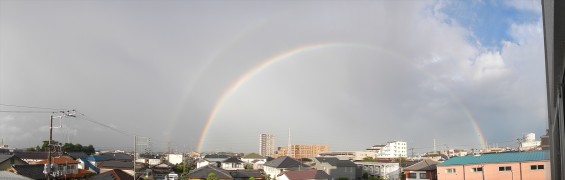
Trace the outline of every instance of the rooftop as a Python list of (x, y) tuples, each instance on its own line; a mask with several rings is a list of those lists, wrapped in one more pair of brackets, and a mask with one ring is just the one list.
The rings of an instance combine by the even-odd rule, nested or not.
[(485, 154), (478, 156), (470, 156), (454, 157), (438, 165), (439, 166), (461, 165), (468, 164), (485, 164), (492, 163), (515, 162), (538, 161), (545, 161), (549, 160), (549, 151), (545, 150), (540, 151), (518, 152), (510, 152), (489, 154)]

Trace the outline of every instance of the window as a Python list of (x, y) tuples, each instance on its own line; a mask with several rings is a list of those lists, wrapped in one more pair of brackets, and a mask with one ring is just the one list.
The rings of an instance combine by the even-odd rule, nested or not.
[(531, 170), (543, 170), (544, 169), (544, 165), (531, 165)]
[(426, 173), (420, 173), (419, 176), (420, 174), (420, 178), (418, 179), (428, 179), (428, 178)]
[(446, 169), (446, 173), (456, 173), (456, 170), (453, 168), (448, 168), (450, 169)]
[(482, 167), (478, 167), (476, 168), (472, 168), (471, 171), (474, 172), (482, 172), (483, 170), (483, 168)]
[(512, 171), (511, 166), (501, 166), (500, 168), (499, 166), (499, 171)]
[(417, 173), (409, 173), (409, 177), (408, 178), (412, 179), (416, 179), (417, 177)]

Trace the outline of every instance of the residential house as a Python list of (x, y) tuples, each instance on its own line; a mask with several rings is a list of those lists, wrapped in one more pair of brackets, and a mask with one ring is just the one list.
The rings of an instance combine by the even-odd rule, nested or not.
[(233, 171), (229, 171), (229, 173), (233, 178), (235, 180), (248, 180), (252, 177), (257, 180), (263, 180), (266, 178), (260, 170), (235, 170)]
[(366, 173), (369, 175), (377, 177), (384, 178), (382, 179), (396, 180), (400, 179), (399, 175), (400, 173), (400, 163), (396, 162), (353, 162), (356, 164), (361, 167), (362, 167), (362, 172)]
[[(50, 174), (54, 177), (61, 178), (81, 178), (92, 172), (80, 169), (78, 169), (78, 164), (79, 162), (70, 158), (66, 157), (53, 157), (51, 160), (51, 170), (52, 174)], [(43, 160), (35, 163), (36, 164), (40, 164), (45, 165), (49, 163), (49, 161), (47, 160)]]
[(183, 154), (167, 154), (167, 161), (170, 163), (174, 165), (179, 164), (183, 162), (183, 156), (184, 158)]
[(174, 165), (165, 163), (164, 163), (154, 166), (151, 168), (154, 179), (166, 179), (166, 178), (173, 170)]
[(217, 162), (211, 162), (205, 159), (199, 159), (196, 163), (196, 167), (197, 169), (203, 167), (210, 165), (212, 165), (218, 167), (219, 167), (219, 163)]
[(23, 160), (29, 164), (33, 164), (33, 163), (48, 159), (48, 152), (35, 152), (21, 151), (17, 151), (13, 153), (15, 154), (14, 155)]
[(90, 163), (94, 161), (90, 161), (89, 162), (88, 157), (82, 157), (84, 158), (79, 158), (77, 161), (79, 162), (78, 167), (80, 169), (87, 170), (95, 173), (98, 174), (100, 173), (100, 169), (92, 163)]
[(24, 165), (29, 164), (18, 157), (14, 155), (0, 155), (0, 171), (5, 171), (9, 169), (14, 165)]
[(296, 169), (311, 169), (311, 168), (294, 159), (287, 156), (283, 156), (270, 161), (266, 162), (263, 167), (264, 167), (264, 171), (267, 176), (271, 178), (275, 178), (282, 174), (284, 171)]
[(107, 171), (99, 174), (88, 179), (91, 180), (133, 180), (134, 178), (132, 175), (122, 170), (118, 169), (114, 169), (114, 170)]
[(313, 159), (313, 168), (324, 171), (329, 175), (331, 179), (337, 179), (346, 178), (350, 180), (361, 178), (362, 174), (361, 169), (357, 168), (356, 164), (349, 160), (341, 160), (335, 157), (317, 157)]
[(30, 164), (28, 165), (14, 165), (9, 171), (14, 173), (20, 175), (33, 179), (38, 180), (42, 180), (47, 179), (47, 178), (43, 171), (44, 171), (44, 167), (45, 168), (43, 164)]
[(260, 161), (266, 162), (267, 158), (255, 153), (252, 153), (248, 154), (242, 157), (241, 160), (242, 161), (246, 163), (251, 163), (255, 162)]
[(206, 166), (198, 168), (192, 171), (188, 174), (188, 179), (191, 180), (203, 180), (207, 178), (209, 174), (213, 173), (214, 174), (215, 174), (218, 179), (223, 180), (232, 180), (233, 178), (228, 171), (214, 166), (208, 165), (210, 166)]
[(277, 180), (330, 180), (331, 176), (326, 173), (327, 172), (321, 170), (309, 169), (310, 170), (290, 171), (285, 171), (282, 175), (277, 178)]
[(239, 170), (244, 169), (243, 163), (244, 162), (235, 157), (232, 157), (227, 159), (222, 162), (221, 163), (221, 168), (225, 169), (226, 170)]
[(131, 175), (135, 174), (134, 173), (133, 168), (134, 164), (133, 162), (111, 160), (109, 161), (103, 161), (99, 163), (98, 163), (97, 167), (100, 168), (100, 173), (102, 173), (116, 169), (119, 169)]
[(550, 167), (549, 160), (549, 152), (546, 150), (539, 150), (541, 151), (518, 152), (508, 152), (488, 154), (484, 154), (473, 156), (469, 156), (455, 157), (437, 165), (437, 169), (438, 179), (463, 180), (501, 179), (522, 179), (535, 180), (550, 179), (545, 175), (548, 175)]
[(437, 180), (437, 166), (440, 162), (429, 159), (423, 159), (423, 160), (417, 163), (412, 165), (405, 168), (404, 169), (406, 180), (418, 180), (422, 179)]

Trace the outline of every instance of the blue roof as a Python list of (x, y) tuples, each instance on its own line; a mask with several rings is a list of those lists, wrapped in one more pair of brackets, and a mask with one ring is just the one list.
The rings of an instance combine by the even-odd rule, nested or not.
[(515, 162), (536, 161), (549, 160), (549, 151), (545, 150), (540, 151), (518, 152), (509, 152), (490, 154), (483, 154), (479, 156), (470, 156), (454, 157), (442, 163), (438, 164), (438, 166), (462, 165), (469, 164), (481, 164), (494, 163)]

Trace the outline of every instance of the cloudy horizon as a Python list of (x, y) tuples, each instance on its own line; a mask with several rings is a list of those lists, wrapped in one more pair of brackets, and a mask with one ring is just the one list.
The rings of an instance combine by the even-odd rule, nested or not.
[(0, 5), (0, 105), (0, 136), (6, 144), (20, 148), (33, 147), (48, 138), (49, 113), (25, 113), (12, 111), (50, 111), (43, 109), (8, 106), (13, 105), (66, 109), (75, 109), (88, 117), (63, 118), (63, 128), (54, 130), (54, 140), (93, 145), (98, 149), (132, 149), (133, 134), (151, 138), (153, 151), (165, 151), (169, 145), (181, 151), (196, 150), (202, 137), (201, 151), (224, 151), (257, 152), (259, 133), (275, 134), (277, 146), (286, 146), (290, 127), (293, 144), (328, 144), (331, 150), (357, 150), (394, 140), (403, 140), (417, 152), (430, 151), (435, 138), (441, 148), (471, 149), (485, 146), (516, 147), (516, 139), (532, 131), (539, 139), (547, 127), (547, 111), (541, 4), (533, 0), (499, 1), (320, 1), (211, 1), (19, 1), (1, 0)]

